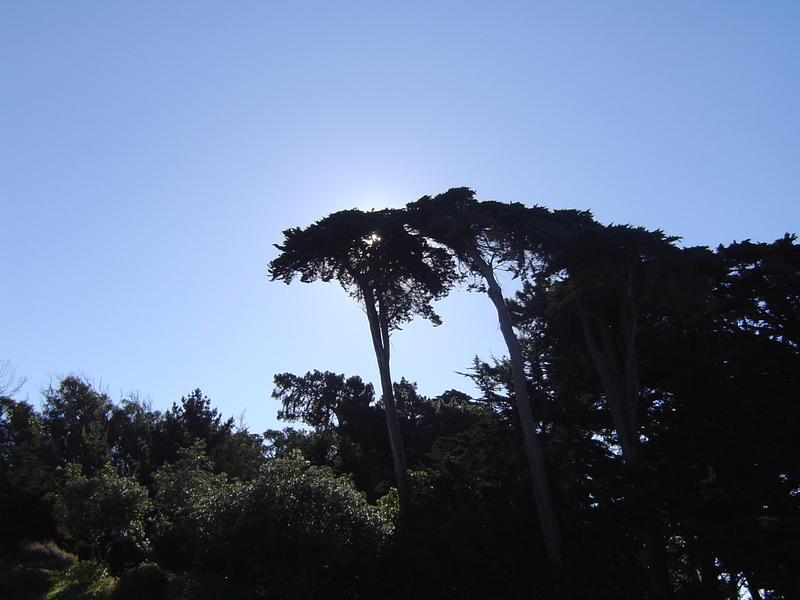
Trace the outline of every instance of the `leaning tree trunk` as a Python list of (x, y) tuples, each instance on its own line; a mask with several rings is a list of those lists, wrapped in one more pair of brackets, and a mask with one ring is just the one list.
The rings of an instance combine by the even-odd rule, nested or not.
[(393, 388), (390, 371), (390, 353), (388, 323), (383, 312), (376, 309), (376, 302), (371, 289), (367, 288), (362, 288), (371, 335), (380, 376), (381, 387), (388, 434), (392, 456), (394, 473), (400, 501), (401, 523), (408, 511), (410, 498), (406, 473), (407, 469), (406, 458), (394, 398)]
[[(627, 280), (625, 297), (619, 308), (619, 324), (614, 328), (609, 320), (586, 308), (578, 296), (577, 307), (587, 347), (600, 379), (622, 451), (623, 462), (629, 475), (631, 489), (626, 500), (641, 521), (647, 555), (649, 585), (654, 598), (658, 600), (665, 600), (672, 596), (664, 542), (655, 501), (654, 481), (647, 470), (638, 430), (638, 415), (640, 396), (635, 348), (635, 340), (637, 332), (637, 315), (629, 280)], [(621, 339), (621, 344), (616, 341), (613, 334), (615, 328)]]
[(570, 583), (565, 567), (560, 529), (546, 473), (544, 456), (541, 443), (538, 437), (529, 399), (520, 343), (513, 330), (509, 311), (499, 285), (492, 269), (476, 249), (470, 249), (467, 253), (474, 267), (483, 277), (487, 283), (488, 294), (496, 309), (500, 328), (510, 356), (517, 409), (523, 434), (527, 459), (533, 483), (535, 502), (548, 556), (560, 581), (562, 594), (570, 595), (565, 583)]
[(759, 589), (758, 585), (754, 582), (751, 574), (746, 572), (745, 577), (747, 584), (747, 588), (750, 594), (752, 600), (762, 600), (762, 596)]

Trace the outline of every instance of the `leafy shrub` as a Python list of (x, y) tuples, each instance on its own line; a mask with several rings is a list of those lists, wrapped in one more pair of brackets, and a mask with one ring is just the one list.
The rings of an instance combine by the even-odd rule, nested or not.
[(51, 587), (56, 576), (52, 571), (45, 569), (28, 567), (3, 563), (0, 567), (0, 598), (7, 600), (37, 600), (43, 597), (47, 591)]
[(182, 574), (176, 578), (171, 590), (170, 600), (236, 600), (244, 598), (264, 597), (263, 593), (254, 593), (243, 586), (234, 582), (230, 581), (228, 577), (220, 574), (204, 571), (189, 571)]
[(72, 565), (64, 572), (45, 598), (45, 600), (110, 600), (118, 580), (109, 574), (107, 567), (98, 561), (81, 561)]
[(111, 546), (123, 539), (128, 540), (141, 550), (146, 550), (149, 543), (145, 532), (146, 524), (152, 513), (152, 506), (146, 489), (130, 477), (121, 477), (109, 464), (90, 477), (85, 476), (79, 464), (68, 464), (64, 470), (65, 480), (61, 495), (64, 512), (62, 518), (67, 527), (69, 534), (76, 546), (87, 546), (92, 556), (99, 556), (107, 560)]
[(112, 575), (119, 576), (123, 573), (139, 564), (144, 560), (146, 555), (139, 545), (128, 537), (120, 536), (106, 543), (108, 549), (106, 559), (109, 569)]
[[(221, 576), (257, 595), (278, 599), (310, 596), (343, 598), (357, 593), (363, 582), (374, 572), (380, 552), (393, 532), (390, 509), (371, 506), (348, 478), (336, 476), (329, 468), (312, 466), (298, 455), (271, 460), (251, 483), (225, 482), (200, 466), (188, 464), (167, 479), (165, 471), (156, 476), (158, 488), (157, 499), (166, 508), (174, 507), (164, 532), (155, 544), (160, 565), (175, 565), (183, 571), (185, 565), (209, 575)], [(170, 554), (184, 552), (183, 565), (175, 563)]]
[(17, 554), (17, 560), (27, 566), (51, 570), (62, 570), (67, 568), (76, 562), (77, 558), (75, 555), (61, 549), (52, 541), (45, 542), (35, 542), (26, 544), (21, 548)]
[(142, 563), (127, 572), (121, 577), (113, 595), (113, 600), (138, 600), (146, 598), (150, 600), (165, 600), (171, 596), (169, 592), (172, 579), (170, 573), (153, 563)]

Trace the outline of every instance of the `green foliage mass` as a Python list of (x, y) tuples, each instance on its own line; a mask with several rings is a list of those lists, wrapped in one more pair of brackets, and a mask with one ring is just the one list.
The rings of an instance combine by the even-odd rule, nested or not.
[(87, 552), (95, 558), (108, 559), (113, 545), (123, 540), (141, 551), (146, 551), (148, 546), (146, 524), (152, 513), (152, 506), (146, 489), (131, 478), (121, 476), (109, 465), (91, 477), (83, 476), (81, 466), (71, 462), (63, 470), (63, 484), (58, 499), (59, 521), (66, 527), (65, 538), (76, 540), (76, 547)]

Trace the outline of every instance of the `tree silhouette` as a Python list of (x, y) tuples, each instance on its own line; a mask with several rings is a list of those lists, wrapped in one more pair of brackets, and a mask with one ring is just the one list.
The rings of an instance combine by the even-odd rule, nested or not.
[(424, 238), (412, 234), (405, 225), (401, 212), (389, 209), (369, 212), (352, 209), (335, 213), (303, 229), (294, 228), (284, 231), (284, 243), (276, 246), (282, 253), (268, 265), (271, 279), (291, 283), (297, 275), (303, 283), (335, 280), (364, 307), (368, 319), (372, 341), (380, 375), (382, 394), (397, 486), (404, 508), (408, 503), (408, 489), (406, 479), (406, 459), (394, 399), (390, 367), (390, 333), (419, 314), (437, 326), (441, 322), (431, 305), (432, 301), (447, 294), (457, 276), (452, 260), (445, 249), (428, 244)]
[(540, 297), (546, 298), (541, 316), (550, 320), (549, 334), (556, 337), (573, 336), (576, 349), (586, 351), (599, 378), (606, 404), (611, 416), (630, 484), (626, 497), (631, 511), (638, 516), (646, 540), (651, 590), (656, 599), (671, 596), (668, 571), (657, 505), (656, 481), (642, 449), (642, 416), (645, 412), (640, 377), (641, 356), (638, 347), (642, 332), (657, 322), (699, 307), (707, 293), (709, 276), (717, 268), (706, 248), (681, 249), (673, 244), (678, 238), (666, 236), (663, 232), (622, 225), (587, 224), (582, 215), (565, 215), (559, 226), (544, 236), (534, 232), (535, 239), (530, 242), (541, 246), (547, 264), (537, 275)]
[(95, 391), (90, 384), (78, 377), (70, 376), (63, 379), (56, 388), (51, 387), (44, 392), (43, 415), (43, 423), (53, 452), (65, 462), (78, 462), (89, 476), (102, 468), (110, 460), (109, 437), (109, 418), (111, 411), (111, 401), (106, 394)]
[[(198, 389), (161, 412), (133, 396), (117, 402), (74, 375), (45, 389), (40, 407), (7, 396), (17, 387), (0, 361), (0, 571), (0, 598), (19, 598), (91, 594), (120, 598), (256, 597), (283, 598), (482, 598), (568, 595), (606, 600), (622, 598), (688, 598), (782, 600), (800, 597), (800, 470), (798, 379), (800, 371), (800, 248), (791, 234), (770, 243), (743, 241), (716, 248), (682, 248), (662, 232), (596, 222), (590, 213), (476, 201), (470, 190), (457, 189), (399, 210), (337, 213), (304, 230), (290, 230), (270, 273), (281, 281), (337, 281), (364, 306), (380, 370), (384, 402), (376, 401), (372, 384), (326, 371), (276, 375), (273, 397), (281, 401), (280, 419), (305, 425), (255, 436), (220, 413)], [(439, 322), (429, 304), (468, 275), (471, 287), (490, 294), (512, 357), (475, 361), (468, 375), (481, 391), (476, 399), (454, 389), (428, 399), (411, 380), (390, 381), (388, 335), (417, 314)], [(553, 539), (542, 525), (542, 490), (530, 485), (542, 471), (522, 439), (525, 426), (553, 474), (551, 492), (569, 543), (567, 581), (547, 559)], [(502, 298), (503, 269), (523, 280), (514, 300)], [(406, 508), (413, 483), (413, 512), (399, 520), (397, 480)]]
[(450, 248), (463, 266), (481, 282), (475, 286), (487, 293), (496, 310), (501, 331), (509, 353), (514, 383), (515, 400), (523, 434), (529, 468), (533, 482), (536, 505), (549, 557), (557, 572), (562, 573), (564, 566), (561, 533), (546, 472), (544, 456), (538, 435), (529, 397), (521, 347), (514, 331), (510, 313), (496, 276), (496, 269), (505, 267), (519, 274), (527, 265), (526, 246), (521, 243), (520, 225), (529, 217), (524, 206), (517, 204), (507, 205), (495, 202), (477, 202), (471, 189), (454, 188), (435, 197), (425, 196), (407, 206), (410, 222), (422, 235)]

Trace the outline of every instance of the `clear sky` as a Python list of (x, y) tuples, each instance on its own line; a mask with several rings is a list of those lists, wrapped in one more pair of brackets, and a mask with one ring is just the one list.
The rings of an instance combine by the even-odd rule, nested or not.
[[(265, 273), (284, 228), (306, 225), (338, 209), (395, 206), (457, 186), (473, 187), (481, 198), (593, 210), (599, 220), (665, 229), (692, 244), (714, 245), (747, 238), (770, 241), (800, 227), (800, 2), (643, 2), (268, 2), (70, 2), (0, 1), (0, 282), (0, 355), (29, 380), (20, 396), (38, 401), (39, 389), (69, 373), (83, 374), (116, 399), (135, 390), (161, 410), (198, 386), (227, 417), (243, 415), (252, 432), (278, 426), (270, 393), (276, 371), (334, 370), (378, 382), (366, 320), (358, 305), (334, 284), (271, 284)], [(419, 381), (421, 392), (434, 396), (449, 388), (472, 389), (461, 375), (474, 356), (502, 355), (503, 349), (488, 299), (462, 292), (440, 304), (443, 327), (416, 322), (393, 336), (393, 375)]]

